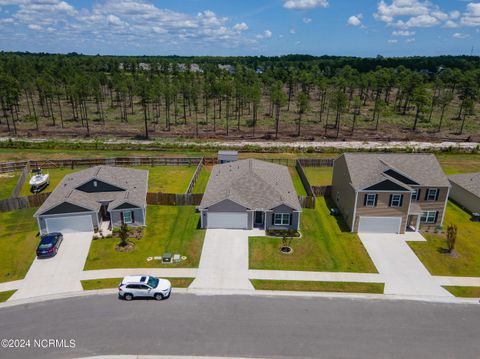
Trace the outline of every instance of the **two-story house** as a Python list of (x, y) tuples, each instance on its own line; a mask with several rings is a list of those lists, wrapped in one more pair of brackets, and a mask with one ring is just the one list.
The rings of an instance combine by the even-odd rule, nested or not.
[(408, 230), (416, 231), (430, 227), (442, 226), (450, 188), (450, 184), (435, 156), (431, 154), (375, 154), (345, 153), (335, 160), (333, 174), (332, 197), (352, 232), (381, 233), (403, 233)]

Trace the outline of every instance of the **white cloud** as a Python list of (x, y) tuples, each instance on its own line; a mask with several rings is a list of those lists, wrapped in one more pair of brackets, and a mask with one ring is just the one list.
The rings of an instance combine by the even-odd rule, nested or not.
[(457, 32), (453, 34), (452, 37), (456, 39), (466, 39), (471, 37), (469, 36), (471, 35), (467, 34)]
[(293, 28), (292, 27), (289, 31), (290, 34), (295, 34), (296, 32), (297, 31)]
[(398, 43), (398, 40), (396, 39), (389, 39), (387, 42), (390, 44), (394, 44)]
[(283, 7), (287, 9), (309, 9), (316, 8), (320, 7), (325, 8), (329, 6), (329, 4), (328, 0), (286, 0), (288, 1), (284, 1)]
[(266, 30), (262, 33), (257, 35), (256, 37), (259, 39), (266, 39), (271, 38), (273, 34), (272, 33), (270, 30)]
[(310, 24), (312, 21), (312, 19), (307, 17), (305, 17), (301, 20), (306, 24)]
[(244, 31), (248, 30), (248, 25), (244, 22), (240, 23), (238, 23), (233, 26), (233, 29), (237, 31)]
[(393, 31), (392, 34), (394, 36), (410, 37), (415, 35), (415, 31), (401, 30), (397, 30), (399, 31)]
[(450, 28), (458, 28), (459, 26), (455, 21), (449, 20), (445, 23), (445, 27)]
[(449, 12), (449, 14), (451, 19), (456, 19), (460, 18), (461, 14), (460, 11), (456, 10)]
[(358, 26), (362, 25), (363, 14), (359, 14), (358, 15), (350, 16), (347, 21), (347, 25), (352, 26)]
[(42, 30), (42, 27), (36, 24), (29, 24), (28, 27), (29, 29), (37, 31)]
[(406, 43), (410, 43), (415, 42), (415, 38), (409, 38), (405, 40)]
[(462, 16), (460, 20), (460, 23), (465, 26), (480, 26), (480, 3), (470, 3), (467, 5), (467, 9), (466, 11)]

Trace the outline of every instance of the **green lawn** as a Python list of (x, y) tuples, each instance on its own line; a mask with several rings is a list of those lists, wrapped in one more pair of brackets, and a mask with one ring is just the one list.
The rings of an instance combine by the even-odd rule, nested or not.
[[(106, 279), (84, 280), (80, 281), (84, 290), (95, 290), (102, 289), (117, 288), (121, 282), (123, 278), (110, 278)], [(172, 287), (179, 288), (187, 288), (192, 282), (194, 278), (166, 278), (172, 283)]]
[(139, 166), (134, 168), (149, 170), (149, 186), (148, 191), (153, 192), (174, 193), (178, 194), (185, 193), (196, 169), (196, 164), (191, 166)]
[(202, 169), (195, 185), (192, 193), (204, 193), (209, 179), (212, 168), (211, 166), (204, 166)]
[(458, 235), (455, 249), (456, 255), (452, 256), (442, 252), (446, 247), (445, 234), (424, 233), (424, 237), (428, 240), (425, 242), (410, 242), (409, 244), (416, 254), (432, 275), (459, 276), (480, 276), (480, 223), (471, 222), (469, 214), (453, 203), (449, 201), (444, 222), (445, 229), (448, 224), (456, 224), (458, 227)]
[(17, 173), (9, 172), (7, 173), (0, 173), (0, 199), (5, 199), (10, 197), (17, 183), (19, 176)]
[(450, 293), (457, 297), (466, 298), (480, 298), (480, 287), (474, 287), (452, 286), (444, 286), (443, 288), (447, 289)]
[(462, 173), (476, 172), (480, 172), (480, 154), (445, 154), (441, 153), (436, 155), (443, 169), (447, 175)]
[(12, 290), (8, 291), (0, 292), (0, 302), (5, 302), (17, 291), (15, 290)]
[(328, 186), (332, 184), (333, 167), (303, 167), (304, 172), (308, 179), (311, 186)]
[(303, 184), (297, 171), (295, 167), (289, 167), (290, 174), (296, 191), (299, 196), (307, 196), (307, 193)]
[(255, 289), (260, 290), (300, 291), (321, 292), (371, 293), (383, 294), (384, 290), (384, 283), (372, 283), (350, 282), (331, 282), (309, 281), (266, 280), (254, 280), (251, 281)]
[(9, 212), (0, 212), (0, 282), (4, 282), (23, 279), (35, 257), (35, 252), (39, 239), (36, 235), (38, 230), (36, 222), (32, 217), (36, 209), (26, 209)]
[(312, 271), (349, 272), (361, 272), (376, 273), (376, 269), (361, 242), (356, 234), (348, 232), (342, 218), (330, 216), (325, 197), (318, 197), (316, 209), (304, 209), (301, 218), (301, 228), (302, 238), (293, 239), (291, 245), (293, 249), (293, 253), (289, 255), (281, 254), (279, 250), (282, 242), (281, 238), (263, 237), (250, 237), (249, 242), (249, 261), (251, 269), (286, 270)]
[[(147, 206), (147, 225), (142, 239), (135, 241), (135, 249), (128, 253), (119, 252), (114, 249), (119, 239), (109, 238), (101, 239), (92, 241), (90, 251), (85, 266), (85, 270), (117, 268), (180, 267), (198, 267), (205, 231), (198, 229), (199, 215), (192, 206)], [(154, 260), (147, 262), (147, 257), (160, 256), (166, 252), (187, 256), (187, 260), (178, 263), (162, 264)]]
[[(66, 167), (62, 168), (58, 168), (44, 169), (43, 172), (50, 174), (50, 185), (45, 188), (43, 192), (52, 192), (61, 181), (65, 175), (69, 174), (85, 169), (85, 167), (81, 167), (73, 169)], [(28, 176), (22, 187), (20, 194), (22, 196), (27, 196), (32, 195), (30, 188), (29, 182), (30, 178)]]

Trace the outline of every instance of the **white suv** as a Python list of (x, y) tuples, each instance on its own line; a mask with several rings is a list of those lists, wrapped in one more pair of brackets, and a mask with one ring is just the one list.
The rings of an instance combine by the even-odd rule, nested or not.
[(134, 298), (149, 297), (159, 300), (165, 299), (170, 296), (172, 287), (170, 281), (146, 275), (138, 275), (134, 276), (125, 276), (118, 288), (119, 292), (119, 297), (129, 301)]

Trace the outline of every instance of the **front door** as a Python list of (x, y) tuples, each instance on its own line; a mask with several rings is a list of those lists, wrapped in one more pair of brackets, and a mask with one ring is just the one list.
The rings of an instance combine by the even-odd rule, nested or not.
[(264, 221), (264, 212), (262, 211), (255, 211), (255, 225), (258, 226), (263, 225)]

